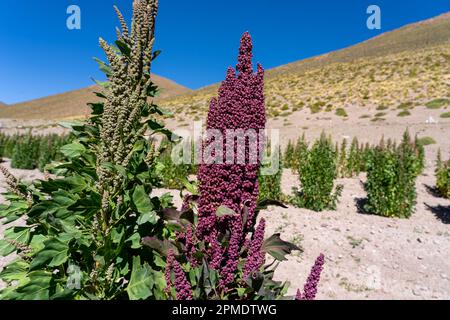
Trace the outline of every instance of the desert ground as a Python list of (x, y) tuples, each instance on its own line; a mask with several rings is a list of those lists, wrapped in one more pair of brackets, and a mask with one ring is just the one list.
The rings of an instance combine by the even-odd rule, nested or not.
[[(308, 140), (312, 141), (323, 131), (328, 132), (337, 142), (357, 136), (360, 142), (377, 143), (382, 136), (398, 140), (407, 127), (412, 135), (432, 137), (437, 143), (426, 146), (426, 167), (423, 174), (417, 179), (416, 186), (418, 195), (415, 212), (410, 219), (387, 218), (358, 212), (358, 205), (366, 196), (362, 184), (365, 180), (364, 173), (355, 178), (338, 179), (337, 183), (345, 185), (336, 211), (314, 212), (306, 209), (270, 207), (260, 213), (267, 221), (266, 237), (278, 231), (283, 239), (292, 241), (301, 247), (304, 251), (292, 254), (287, 261), (281, 263), (276, 273), (276, 279), (290, 282), (289, 294), (295, 294), (296, 288), (301, 288), (316, 257), (321, 253), (325, 254), (326, 260), (317, 298), (322, 299), (450, 299), (450, 200), (441, 198), (432, 192), (435, 184), (434, 165), (438, 148), (442, 151), (444, 158), (448, 159), (450, 148), (450, 119), (442, 119), (438, 117), (443, 110), (428, 109), (424, 106), (417, 106), (409, 117), (397, 117), (396, 112), (387, 110), (383, 120), (374, 122), (360, 116), (364, 114), (376, 112), (375, 107), (358, 107), (354, 106), (346, 119), (331, 113), (310, 114), (306, 109), (291, 114), (288, 121), (277, 119), (268, 121), (268, 128), (279, 129), (280, 143), (284, 146), (289, 139), (295, 139), (305, 131)], [(53, 123), (42, 121), (19, 121), (1, 119), (1, 130), (9, 133), (31, 129), (36, 132), (63, 132)], [(283, 172), (282, 184), (283, 192), (289, 194), (294, 186), (299, 186), (298, 177), (286, 168)], [(42, 178), (42, 173), (36, 171), (10, 169), (17, 177), (29, 181)], [(155, 194), (170, 192), (174, 195), (174, 203), (179, 207), (181, 203), (178, 191), (158, 189)], [(177, 129), (180, 125), (174, 120), (168, 120), (168, 128)], [(11, 257), (0, 258), (0, 269)], [(0, 176), (0, 191), (4, 191), (4, 182)], [(9, 168), (9, 160), (3, 164)], [(0, 225), (0, 233), (5, 228)]]

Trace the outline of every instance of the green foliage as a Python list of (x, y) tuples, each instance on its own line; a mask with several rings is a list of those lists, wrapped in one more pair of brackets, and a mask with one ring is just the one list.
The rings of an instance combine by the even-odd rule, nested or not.
[(289, 141), (284, 153), (283, 162), (284, 167), (289, 168), (295, 171), (298, 171), (299, 166), (306, 158), (308, 146), (305, 137), (304, 133), (300, 138), (299, 137), (294, 145), (289, 139)]
[(331, 139), (322, 134), (319, 140), (307, 152), (306, 159), (299, 164), (299, 172), (301, 185), (301, 189), (294, 188), (295, 195), (292, 199), (292, 203), (299, 207), (304, 207), (316, 211), (321, 211), (327, 209), (335, 209), (337, 202), (342, 190), (342, 185), (337, 185), (333, 193), (334, 185), (334, 181), (337, 176), (336, 155), (332, 144)]
[[(163, 139), (159, 148), (159, 161), (162, 165), (160, 169), (162, 186), (166, 188), (173, 189), (182, 189), (184, 185), (184, 182), (188, 180), (188, 176), (196, 173), (197, 168), (193, 161), (193, 154), (194, 150), (191, 149), (192, 151), (190, 159), (190, 163), (181, 163), (177, 164), (173, 163), (172, 157), (172, 153), (174, 149), (173, 144), (168, 138)], [(190, 141), (182, 142), (187, 144), (189, 149)], [(180, 157), (184, 156), (180, 152)]]
[(338, 159), (337, 168), (337, 172), (338, 170), (337, 176), (341, 177), (345, 177), (347, 172), (347, 140), (343, 138), (340, 149), (339, 148), (335, 148), (336, 154), (336, 158)]
[(39, 152), (39, 143), (30, 133), (26, 135), (25, 134), (24, 138), (17, 141), (16, 142), (11, 159), (11, 165), (13, 168), (28, 169), (32, 169), (36, 168)]
[(316, 113), (320, 112), (325, 105), (327, 103), (320, 101), (318, 101), (309, 106), (311, 113)]
[(407, 130), (404, 134), (402, 142), (398, 147), (391, 143), (385, 145), (383, 139), (368, 160), (367, 167), (367, 180), (365, 187), (368, 195), (367, 202), (364, 209), (368, 212), (388, 217), (393, 217), (408, 218), (413, 212), (416, 201), (416, 196), (415, 181), (422, 168), (415, 143), (411, 140)]
[(432, 144), (436, 144), (436, 142), (433, 137), (427, 136), (426, 137), (422, 137), (417, 139), (417, 143), (423, 146), (431, 145)]
[(13, 168), (24, 169), (33, 169), (37, 168), (42, 171), (44, 171), (45, 166), (52, 162), (61, 159), (61, 155), (58, 151), (60, 147), (70, 141), (70, 136), (67, 135), (61, 136), (55, 134), (43, 135), (31, 135), (31, 133), (19, 134), (12, 135), (0, 134), (0, 157), (11, 158), (11, 165)]
[(427, 108), (432, 109), (438, 109), (445, 106), (450, 105), (450, 100), (448, 99), (442, 98), (440, 99), (435, 99), (430, 101), (425, 104)]
[[(145, 37), (152, 37), (150, 25), (154, 16), (146, 16), (134, 22), (145, 25), (151, 33), (123, 34), (124, 42), (117, 42), (120, 52), (101, 41), (112, 67), (103, 63), (102, 68), (108, 75), (107, 93), (97, 93), (106, 100), (91, 105), (93, 110), (89, 122), (71, 122), (73, 141), (60, 149), (64, 157), (60, 163), (55, 163), (51, 170), (56, 177), (26, 185), (9, 178), (10, 193), (4, 194), (9, 203), (0, 206), (0, 218), (5, 218), (5, 224), (22, 218), (26, 221), (23, 227), (7, 227), (4, 240), (0, 240), (0, 254), (5, 255), (15, 251), (17, 258), (8, 264), (0, 274), (0, 279), (6, 282), (7, 287), (0, 291), (0, 299), (161, 299), (165, 297), (164, 289), (166, 285), (163, 277), (164, 260), (158, 251), (142, 244), (143, 237), (152, 236), (162, 239), (173, 237), (177, 227), (167, 221), (163, 210), (171, 206), (171, 196), (151, 197), (153, 186), (158, 185), (158, 160), (155, 156), (154, 140), (144, 137), (145, 132), (153, 137), (157, 134), (170, 135), (170, 131), (154, 120), (164, 112), (154, 104), (146, 102), (157, 94), (157, 87), (150, 81), (148, 53), (152, 53), (151, 41)], [(141, 14), (148, 11), (144, 0), (136, 10)], [(135, 55), (136, 50), (143, 50), (141, 55)]]
[(411, 114), (408, 110), (404, 110), (400, 112), (396, 115), (399, 117), (403, 117), (411, 115)]
[(365, 166), (361, 163), (363, 162), (361, 148), (360, 150), (359, 145), (358, 138), (354, 137), (351, 144), (350, 149), (348, 156), (346, 168), (346, 171), (347, 177), (352, 177), (357, 175), (363, 170), (361, 169)]
[(437, 157), (435, 174), (436, 178), (436, 188), (440, 194), (442, 196), (450, 199), (450, 162), (449, 160), (445, 161), (442, 160), (440, 151), (439, 149)]
[(450, 118), (450, 112), (446, 112), (444, 113), (443, 113), (439, 116), (442, 118)]
[(348, 115), (345, 110), (346, 109), (341, 108), (337, 108), (335, 114), (338, 116), (343, 117), (347, 117)]
[[(282, 169), (283, 171), (282, 165), (280, 148), (278, 148), (278, 153), (270, 154), (270, 159), (271, 161), (262, 167), (260, 169), (258, 177), (259, 183), (259, 199), (262, 200), (267, 200), (267, 199), (280, 201), (283, 200), (283, 196), (281, 188)], [(274, 168), (276, 162), (278, 162), (278, 169)]]
[(397, 106), (397, 109), (401, 109), (406, 110), (411, 109), (413, 107), (413, 103), (411, 102), (404, 102)]
[[(187, 182), (185, 186), (192, 195), (185, 198), (186, 207), (180, 212), (174, 209), (170, 195), (152, 196), (152, 190), (161, 184), (164, 157), (159, 156), (155, 143), (157, 134), (172, 138), (172, 133), (156, 120), (165, 112), (152, 102), (158, 91), (150, 76), (150, 63), (159, 53), (152, 48), (157, 3), (153, 0), (143, 0), (134, 2), (133, 29), (129, 31), (121, 14), (117, 9), (122, 28), (114, 47), (100, 40), (110, 65), (97, 60), (109, 81), (101, 84), (105, 91), (96, 95), (104, 100), (91, 104), (92, 112), (89, 121), (65, 124), (71, 128), (72, 141), (60, 148), (61, 162), (52, 164), (50, 171), (55, 176), (26, 185), (17, 180), (2, 167), (10, 191), (4, 195), (9, 204), (0, 205), (0, 217), (5, 224), (21, 218), (26, 222), (21, 228), (8, 225), (0, 244), (0, 256), (16, 253), (17, 258), (6, 265), (0, 276), (7, 286), (0, 291), (0, 299), (96, 299), (170, 299), (174, 297), (164, 272), (168, 270), (170, 281), (169, 253), (173, 252), (181, 265), (178, 271), (187, 275), (194, 299), (281, 299), (286, 293), (288, 284), (272, 280), (276, 264), (299, 247), (282, 240), (278, 233), (264, 241), (260, 253), (273, 256), (274, 261), (254, 272), (251, 277), (243, 277), (243, 268), (251, 249), (238, 250), (239, 262), (230, 290), (223, 290), (217, 272), (209, 267), (203, 256), (207, 243), (194, 242), (197, 265), (190, 264), (178, 231), (190, 230), (196, 235), (197, 212), (190, 205), (198, 196), (194, 185)], [(244, 234), (255, 238), (254, 224), (247, 224), (248, 209), (244, 202), (241, 213), (220, 207), (217, 214), (221, 216), (240, 214), (243, 218)], [(218, 230), (219, 246), (229, 246), (230, 234), (236, 230)], [(255, 211), (255, 220), (262, 204)], [(43, 148), (49, 148), (48, 144), (38, 145)]]

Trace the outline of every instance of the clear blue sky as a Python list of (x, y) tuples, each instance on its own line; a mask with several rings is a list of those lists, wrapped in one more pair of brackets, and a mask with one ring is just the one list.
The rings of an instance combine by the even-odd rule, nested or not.
[[(211, 0), (160, 0), (160, 13), (158, 17), (156, 49), (161, 49), (162, 53), (155, 62), (153, 69), (155, 73), (169, 78), (181, 84), (194, 89), (222, 80), (227, 66), (234, 65), (240, 36), (245, 31), (249, 30), (254, 40), (255, 57), (266, 69), (354, 44), (386, 31), (394, 29), (406, 24), (432, 17), (450, 10), (450, 0), (348, 0), (344, 1), (306, 0), (229, 0), (225, 1)], [(102, 36), (109, 41), (115, 40), (114, 26), (118, 25), (112, 5), (117, 3), (128, 20), (131, 16), (131, 0), (0, 0), (0, 101), (14, 103), (92, 85), (91, 77), (103, 79), (92, 57), (104, 58), (98, 46), (98, 37)], [(366, 25), (366, 8), (371, 4), (379, 4), (382, 14), (382, 30), (367, 30)], [(81, 8), (81, 30), (67, 30), (66, 25), (66, 8), (74, 3)]]

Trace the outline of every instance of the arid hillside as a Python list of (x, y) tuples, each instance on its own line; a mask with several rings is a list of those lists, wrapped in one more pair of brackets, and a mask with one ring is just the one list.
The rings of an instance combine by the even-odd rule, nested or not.
[[(266, 72), (266, 100), (269, 117), (288, 119), (290, 115), (302, 109), (309, 109), (310, 113), (332, 112), (345, 118), (353, 113), (353, 107), (375, 106), (380, 112), (363, 115), (368, 120), (379, 121), (383, 120), (383, 110), (398, 109), (399, 116), (409, 116), (416, 105), (426, 105), (432, 108), (446, 108), (449, 104), (450, 68), (450, 14), (446, 13), (440, 16), (391, 31), (351, 47), (319, 56), (281, 66)], [(180, 119), (204, 117), (210, 98), (216, 93), (218, 84), (179, 96), (165, 99), (161, 103), (175, 111), (175, 116)]]
[[(34, 119), (43, 119), (52, 120), (68, 118), (84, 117), (89, 114), (91, 110), (87, 104), (89, 102), (95, 102), (96, 97), (93, 93), (101, 91), (100, 87), (95, 85), (89, 87), (71, 91), (17, 104), (8, 106), (0, 104), (0, 118), (9, 118), (25, 120)], [(153, 75), (153, 79), (160, 89), (160, 98), (166, 98), (185, 93), (191, 90), (163, 77)]]

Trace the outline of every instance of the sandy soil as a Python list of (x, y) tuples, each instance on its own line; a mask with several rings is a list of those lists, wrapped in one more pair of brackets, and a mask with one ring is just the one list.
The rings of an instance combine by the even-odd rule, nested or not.
[[(362, 142), (377, 143), (382, 136), (399, 140), (408, 126), (412, 135), (432, 136), (438, 143), (426, 147), (426, 168), (424, 174), (419, 177), (416, 185), (418, 194), (416, 210), (411, 219), (393, 219), (358, 213), (356, 202), (366, 196), (361, 183), (365, 180), (364, 174), (357, 178), (337, 180), (345, 186), (337, 210), (317, 213), (304, 209), (270, 207), (261, 214), (268, 221), (266, 235), (281, 231), (282, 238), (299, 244), (305, 251), (300, 254), (296, 253), (280, 265), (276, 273), (276, 279), (291, 281), (290, 294), (294, 294), (296, 289), (302, 286), (316, 257), (322, 252), (327, 257), (318, 295), (318, 299), (450, 299), (450, 200), (437, 197), (428, 189), (435, 185), (434, 164), (437, 151), (440, 147), (445, 157), (449, 157), (450, 145), (450, 119), (440, 119), (439, 115), (444, 110), (430, 110), (418, 106), (411, 116), (406, 118), (396, 117), (397, 111), (388, 111), (383, 122), (375, 122), (358, 118), (363, 114), (376, 112), (366, 108), (355, 108), (346, 121), (332, 114), (322, 113), (316, 116), (301, 111), (291, 115), (287, 122), (281, 119), (268, 121), (269, 128), (280, 128), (281, 143), (285, 145), (289, 139), (294, 139), (306, 131), (308, 141), (316, 138), (324, 129), (338, 141), (355, 136)], [(293, 186), (298, 185), (298, 178), (289, 170), (284, 170), (282, 186), (285, 193), (290, 193)], [(40, 178), (41, 174), (37, 171), (13, 170), (14, 174), (27, 180)], [(173, 194), (176, 205), (181, 203), (177, 191), (156, 190), (158, 194), (169, 191)], [(438, 122), (427, 123), (430, 116)], [(6, 259), (0, 258), (0, 269)], [(0, 192), (4, 182), (0, 176)], [(168, 122), (170, 127), (175, 128), (177, 124)]]

